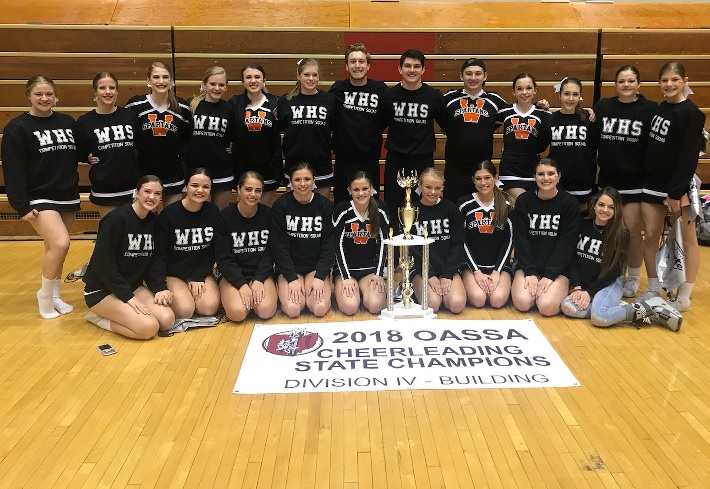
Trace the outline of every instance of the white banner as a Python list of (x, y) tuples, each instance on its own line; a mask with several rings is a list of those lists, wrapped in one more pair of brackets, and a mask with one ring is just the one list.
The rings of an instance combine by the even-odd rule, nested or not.
[(241, 394), (433, 389), (567, 387), (580, 385), (532, 320), (412, 320), (387, 322), (382, 320), (292, 325), (255, 325), (233, 392)]

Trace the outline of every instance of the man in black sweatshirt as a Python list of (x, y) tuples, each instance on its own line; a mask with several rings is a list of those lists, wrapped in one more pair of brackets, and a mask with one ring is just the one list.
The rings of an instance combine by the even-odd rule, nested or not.
[(367, 74), (370, 68), (371, 56), (362, 43), (349, 45), (345, 54), (346, 68), (349, 74), (349, 79), (336, 81), (329, 90), (336, 100), (335, 122), (333, 133), (333, 145), (335, 153), (333, 196), (336, 203), (350, 198), (347, 190), (350, 177), (357, 171), (361, 170), (366, 172), (376, 190), (380, 189), (380, 176), (379, 161), (381, 152), (383, 128), (379, 113), (383, 94), (387, 89), (386, 83), (368, 78)]
[(422, 82), (425, 58), (421, 50), (409, 49), (400, 56), (399, 72), (403, 81), (385, 92), (381, 106), (383, 122), (389, 128), (385, 147), (387, 151), (385, 167), (385, 200), (388, 205), (392, 222), (398, 222), (397, 209), (403, 204), (404, 190), (397, 184), (397, 172), (403, 170), (406, 177), (413, 171), (420, 173), (425, 168), (434, 166), (433, 154), (436, 148), (434, 125), (435, 120), (444, 130), (445, 109), (444, 98), (440, 91)]

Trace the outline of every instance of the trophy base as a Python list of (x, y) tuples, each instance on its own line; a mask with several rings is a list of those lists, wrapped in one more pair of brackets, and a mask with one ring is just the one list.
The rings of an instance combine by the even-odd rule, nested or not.
[(383, 309), (378, 317), (379, 319), (388, 320), (419, 319), (432, 319), (437, 317), (432, 308), (422, 309), (420, 304), (416, 304), (410, 308), (404, 308), (401, 302), (395, 304), (393, 310)]

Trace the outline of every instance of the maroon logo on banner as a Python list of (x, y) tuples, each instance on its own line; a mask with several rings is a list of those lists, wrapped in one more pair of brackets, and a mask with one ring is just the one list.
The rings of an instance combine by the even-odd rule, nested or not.
[(304, 329), (295, 329), (295, 330), (278, 333), (270, 336), (265, 339), (262, 344), (264, 350), (274, 355), (287, 356), (294, 356), (306, 354), (316, 350), (322, 346), (323, 342), (322, 338), (316, 333), (309, 332)]

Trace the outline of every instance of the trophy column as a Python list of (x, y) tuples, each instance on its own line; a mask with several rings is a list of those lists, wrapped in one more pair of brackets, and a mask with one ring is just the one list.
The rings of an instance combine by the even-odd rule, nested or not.
[[(422, 274), (423, 284), (428, 284), (429, 260), (428, 246), (435, 240), (418, 236), (411, 236), (411, 239), (406, 239), (403, 234), (385, 239), (384, 243), (387, 247), (387, 308), (382, 310), (379, 319), (386, 319), (436, 318), (433, 308), (428, 307), (427, 298), (427, 287), (423, 286), (422, 301), (421, 305), (416, 303), (410, 278), (414, 258), (409, 254), (409, 246), (422, 246)], [(395, 267), (394, 258), (395, 247), (401, 247), (399, 268), (402, 268), (402, 276), (403, 292), (402, 301), (394, 302), (394, 271)]]

